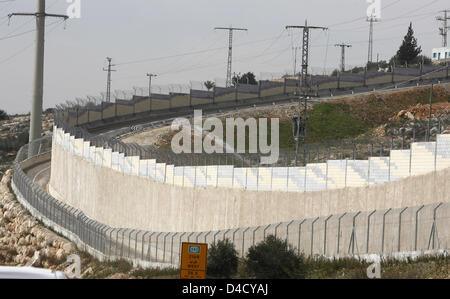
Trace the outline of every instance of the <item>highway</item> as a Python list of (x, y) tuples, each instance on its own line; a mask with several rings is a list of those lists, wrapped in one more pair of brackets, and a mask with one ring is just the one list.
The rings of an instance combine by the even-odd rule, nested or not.
[(34, 166), (34, 167), (27, 169), (24, 171), (31, 180), (44, 190), (46, 190), (46, 187), (49, 182), (51, 173), (51, 161), (49, 161), (42, 163)]

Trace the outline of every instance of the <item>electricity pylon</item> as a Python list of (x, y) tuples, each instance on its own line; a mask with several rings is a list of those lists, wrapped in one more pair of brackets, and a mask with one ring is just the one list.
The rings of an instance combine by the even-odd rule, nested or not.
[(231, 87), (232, 85), (232, 52), (233, 36), (233, 32), (236, 31), (248, 31), (248, 29), (243, 28), (223, 27), (217, 27), (213, 29), (216, 30), (228, 30), (229, 32), (229, 46), (228, 59), (227, 70), (226, 87)]
[[(308, 97), (313, 96), (307, 93), (311, 91), (308, 82), (308, 76), (309, 54), (309, 42), (310, 30), (318, 29), (323, 30), (329, 30), (326, 27), (310, 26), (307, 24), (307, 20), (305, 20), (305, 26), (286, 26), (286, 29), (303, 29), (302, 52), (302, 67), (301, 76), (299, 76), (299, 83), (304, 93), (300, 93), (299, 102), (299, 113), (301, 109), (302, 98), (304, 101), (303, 116), (304, 126), (303, 130), (304, 130), (303, 138), (304, 146), (304, 162), (306, 166), (306, 153), (307, 131), (307, 105)], [(295, 162), (297, 166), (298, 159), (299, 141), (300, 129), (299, 125), (297, 129), (296, 148)], [(299, 115), (300, 118), (300, 112)]]
[(442, 35), (443, 41), (443, 47), (447, 47), (448, 43), (447, 45), (448, 29), (450, 29), (450, 28), (448, 25), (448, 20), (450, 20), (450, 18), (448, 15), (448, 14), (450, 11), (450, 10), (443, 10), (442, 13), (444, 13), (444, 17), (440, 16), (436, 18), (437, 20), (442, 22), (443, 24), (443, 26), (439, 28), (440, 32), (441, 37)]

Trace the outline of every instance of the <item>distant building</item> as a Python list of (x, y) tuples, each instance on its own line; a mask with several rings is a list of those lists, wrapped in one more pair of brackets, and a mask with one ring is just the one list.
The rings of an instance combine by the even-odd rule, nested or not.
[(432, 61), (436, 63), (447, 61), (449, 61), (450, 59), (450, 47), (442, 47), (440, 48), (434, 48), (432, 51)]

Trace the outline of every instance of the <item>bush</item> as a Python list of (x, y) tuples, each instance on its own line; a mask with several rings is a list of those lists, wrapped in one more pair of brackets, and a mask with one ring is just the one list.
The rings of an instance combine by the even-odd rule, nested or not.
[(250, 248), (245, 261), (246, 270), (248, 274), (257, 279), (272, 279), (301, 278), (305, 277), (304, 261), (303, 256), (296, 254), (293, 248), (289, 247), (286, 241), (278, 239), (274, 236), (268, 236), (266, 240)]
[(208, 262), (206, 272), (208, 277), (215, 278), (231, 278), (237, 271), (239, 259), (238, 258), (238, 254), (233, 244), (229, 239), (225, 239), (227, 240), (222, 240), (211, 246), (208, 250)]
[(9, 118), (8, 114), (4, 111), (2, 110), (0, 110), (0, 121), (4, 120), (8, 120)]
[(230, 278), (237, 272), (238, 262), (238, 254), (233, 245), (227, 238), (226, 240), (220, 241), (217, 244), (213, 244), (208, 251), (207, 272), (208, 277), (215, 278)]

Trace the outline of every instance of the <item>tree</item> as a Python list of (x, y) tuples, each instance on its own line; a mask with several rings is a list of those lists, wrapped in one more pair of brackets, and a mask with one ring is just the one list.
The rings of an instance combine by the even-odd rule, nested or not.
[(337, 77), (340, 72), (340, 70), (336, 69), (334, 70), (333, 71), (331, 74), (332, 77)]
[(47, 108), (43, 113), (47, 115), (48, 114), (53, 114), (54, 113), (54, 109), (52, 108)]
[(8, 120), (9, 118), (8, 114), (4, 111), (2, 110), (0, 110), (0, 121), (4, 120)]
[(426, 56), (427, 55), (420, 55), (415, 59), (415, 63), (419, 64), (423, 63), (423, 65), (432, 65), (433, 63), (432, 64), (432, 60), (431, 58)]
[(246, 73), (240, 76), (240, 74), (233, 76), (232, 81), (234, 86), (236, 86), (236, 82), (240, 84), (257, 85), (258, 83), (255, 76), (252, 72), (248, 72)]
[(250, 247), (245, 262), (246, 269), (249, 274), (257, 279), (274, 279), (297, 278), (305, 278), (305, 271), (303, 263), (303, 256), (297, 255), (294, 250), (288, 246), (287, 242), (270, 235), (266, 239), (255, 246)]
[(208, 276), (214, 278), (230, 278), (237, 272), (238, 262), (238, 254), (230, 240), (226, 239), (227, 240), (220, 241), (219, 240), (217, 244), (213, 244), (208, 251), (208, 255), (207, 272)]
[(401, 64), (409, 64), (414, 62), (417, 57), (422, 51), (421, 47), (418, 47), (417, 40), (414, 36), (414, 32), (412, 27), (412, 23), (410, 23), (410, 25), (408, 29), (408, 32), (404, 38), (403, 42), (398, 51), (396, 57), (397, 55), (398, 62)]
[(365, 68), (363, 67), (354, 67), (351, 71), (351, 73), (357, 74), (359, 73), (363, 73), (365, 72)]
[(208, 81), (204, 82), (204, 85), (207, 89), (209, 91), (215, 87), (215, 83), (211, 81)]

